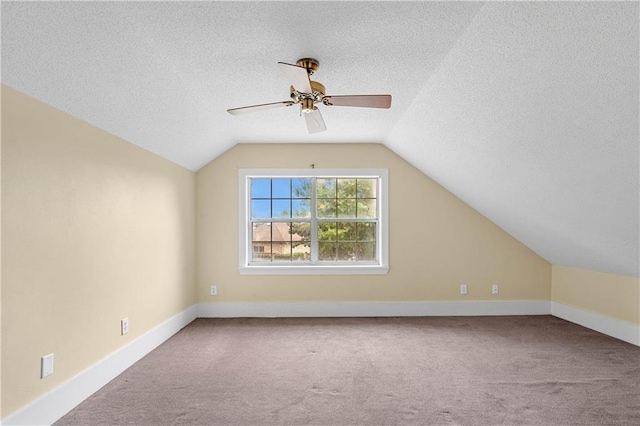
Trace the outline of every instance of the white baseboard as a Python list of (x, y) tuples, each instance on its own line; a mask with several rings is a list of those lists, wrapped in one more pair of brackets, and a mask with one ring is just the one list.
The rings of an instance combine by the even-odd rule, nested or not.
[(592, 312), (584, 310), (557, 302), (551, 302), (551, 314), (555, 316), (599, 332), (635, 345), (640, 347), (640, 326), (636, 325)]
[(519, 300), (517, 301), (433, 301), (409, 302), (260, 302), (256, 303), (248, 302), (235, 302), (201, 303), (197, 305), (197, 317), (210, 318), (259, 317), (371, 317), (396, 316), (481, 316), (504, 315), (547, 315), (551, 314), (550, 302), (539, 300)]
[(49, 425), (53, 423), (110, 381), (188, 324), (197, 318), (197, 305), (194, 305), (166, 321), (99, 362), (29, 404), (23, 408), (2, 420), (1, 425)]

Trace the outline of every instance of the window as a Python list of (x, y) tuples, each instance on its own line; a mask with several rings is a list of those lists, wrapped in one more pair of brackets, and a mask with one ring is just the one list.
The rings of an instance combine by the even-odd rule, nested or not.
[(304, 169), (274, 170), (240, 169), (239, 174), (239, 192), (240, 230), (239, 269), (241, 274), (384, 274), (388, 272), (387, 187), (387, 169), (365, 170)]

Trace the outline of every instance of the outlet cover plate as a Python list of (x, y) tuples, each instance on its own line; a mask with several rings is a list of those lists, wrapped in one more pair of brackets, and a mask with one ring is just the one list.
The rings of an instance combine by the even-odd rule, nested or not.
[(128, 333), (129, 327), (128, 322), (128, 318), (125, 318), (121, 320), (121, 335), (124, 335)]
[(460, 287), (460, 294), (462, 295), (466, 295), (468, 291), (467, 285), (465, 284), (461, 284)]
[(53, 353), (42, 357), (41, 362), (41, 378), (44, 378), (52, 374), (53, 374), (53, 365), (54, 357)]

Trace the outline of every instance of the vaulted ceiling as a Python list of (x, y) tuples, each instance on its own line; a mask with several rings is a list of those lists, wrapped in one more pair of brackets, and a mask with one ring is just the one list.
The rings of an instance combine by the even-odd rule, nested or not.
[[(2, 2), (2, 82), (18, 90), (194, 171), (238, 143), (377, 142), (384, 144), (553, 264), (638, 276), (640, 252), (639, 51), (639, 3), (595, 2), (263, 2)], [(394, 99), (390, 110), (320, 107), (329, 131), (309, 136), (296, 108), (276, 109), (243, 116), (227, 115), (227, 108), (288, 100), (288, 84), (276, 65), (278, 61), (293, 63), (304, 56), (318, 59), (321, 67), (314, 76), (333, 95), (391, 93)]]

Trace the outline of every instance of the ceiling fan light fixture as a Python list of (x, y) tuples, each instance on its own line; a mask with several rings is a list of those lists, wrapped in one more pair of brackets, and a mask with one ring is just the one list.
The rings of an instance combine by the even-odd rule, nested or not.
[(314, 100), (311, 98), (304, 98), (300, 100), (301, 107), (301, 111), (304, 113), (308, 113), (314, 110), (315, 109), (314, 104)]

